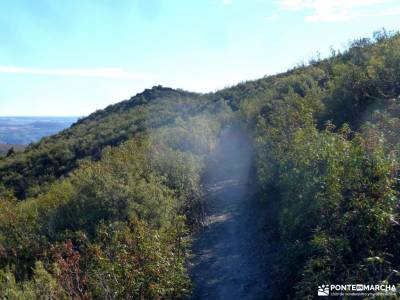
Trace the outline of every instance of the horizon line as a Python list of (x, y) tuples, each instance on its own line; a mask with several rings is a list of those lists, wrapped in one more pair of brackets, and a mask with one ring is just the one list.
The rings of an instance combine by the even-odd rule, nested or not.
[(0, 118), (50, 118), (80, 118), (85, 117), (88, 115), (83, 115), (79, 116), (75, 115), (0, 115)]

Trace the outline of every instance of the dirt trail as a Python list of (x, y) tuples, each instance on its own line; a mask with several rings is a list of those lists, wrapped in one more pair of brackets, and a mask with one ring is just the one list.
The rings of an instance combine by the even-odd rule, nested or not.
[(269, 299), (272, 291), (268, 284), (271, 280), (269, 269), (266, 263), (271, 255), (266, 247), (267, 238), (262, 227), (265, 221), (261, 207), (251, 200), (251, 194), (248, 189), (248, 184), (251, 159), (251, 152), (244, 134), (233, 129), (226, 129), (221, 136), (219, 147), (215, 154), (214, 163), (210, 167), (205, 181), (208, 194), (208, 213), (205, 229), (195, 237), (193, 248), (194, 255), (190, 272), (194, 286), (194, 291), (192, 299)]

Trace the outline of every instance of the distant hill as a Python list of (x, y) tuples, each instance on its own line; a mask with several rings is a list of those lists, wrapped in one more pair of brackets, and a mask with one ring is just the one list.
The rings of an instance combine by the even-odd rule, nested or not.
[(78, 117), (0, 117), (0, 143), (5, 144), (13, 144), (26, 145), (30, 143), (39, 141), (43, 137), (55, 134), (64, 129), (70, 127), (73, 123), (77, 121)]

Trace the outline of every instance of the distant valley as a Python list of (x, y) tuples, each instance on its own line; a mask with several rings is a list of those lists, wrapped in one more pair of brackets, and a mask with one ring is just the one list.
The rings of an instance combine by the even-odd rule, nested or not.
[(26, 145), (38, 141), (43, 137), (55, 134), (60, 131), (70, 126), (79, 119), (76, 117), (0, 117), (0, 144), (2, 144), (1, 149), (9, 147), (6, 145)]

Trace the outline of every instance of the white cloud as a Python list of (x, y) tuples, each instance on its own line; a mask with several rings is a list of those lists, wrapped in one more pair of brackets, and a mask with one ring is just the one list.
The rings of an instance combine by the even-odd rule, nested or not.
[(383, 7), (384, 4), (392, 4), (397, 2), (397, 0), (279, 0), (281, 9), (295, 11), (306, 10), (311, 13), (305, 16), (306, 22), (335, 22), (346, 21), (360, 17), (394, 15), (400, 14), (400, 8), (397, 4), (393, 9), (388, 10), (387, 6)]
[(400, 6), (395, 8), (382, 10), (371, 14), (371, 16), (387, 16), (400, 15)]
[(232, 4), (232, 0), (222, 0), (222, 4), (225, 5), (231, 5)]
[(127, 79), (132, 79), (136, 80), (147, 79), (153, 78), (154, 77), (144, 74), (137, 74), (125, 71), (121, 69), (117, 68), (105, 68), (83, 69), (52, 69), (34, 68), (30, 68), (10, 66), (0, 66), (0, 73), (24, 74), (31, 75), (39, 75), (62, 76), (87, 77), (100, 77), (104, 78)]
[(267, 21), (273, 21), (279, 19), (279, 15), (277, 14), (273, 14), (275, 15), (266, 16), (264, 19)]

